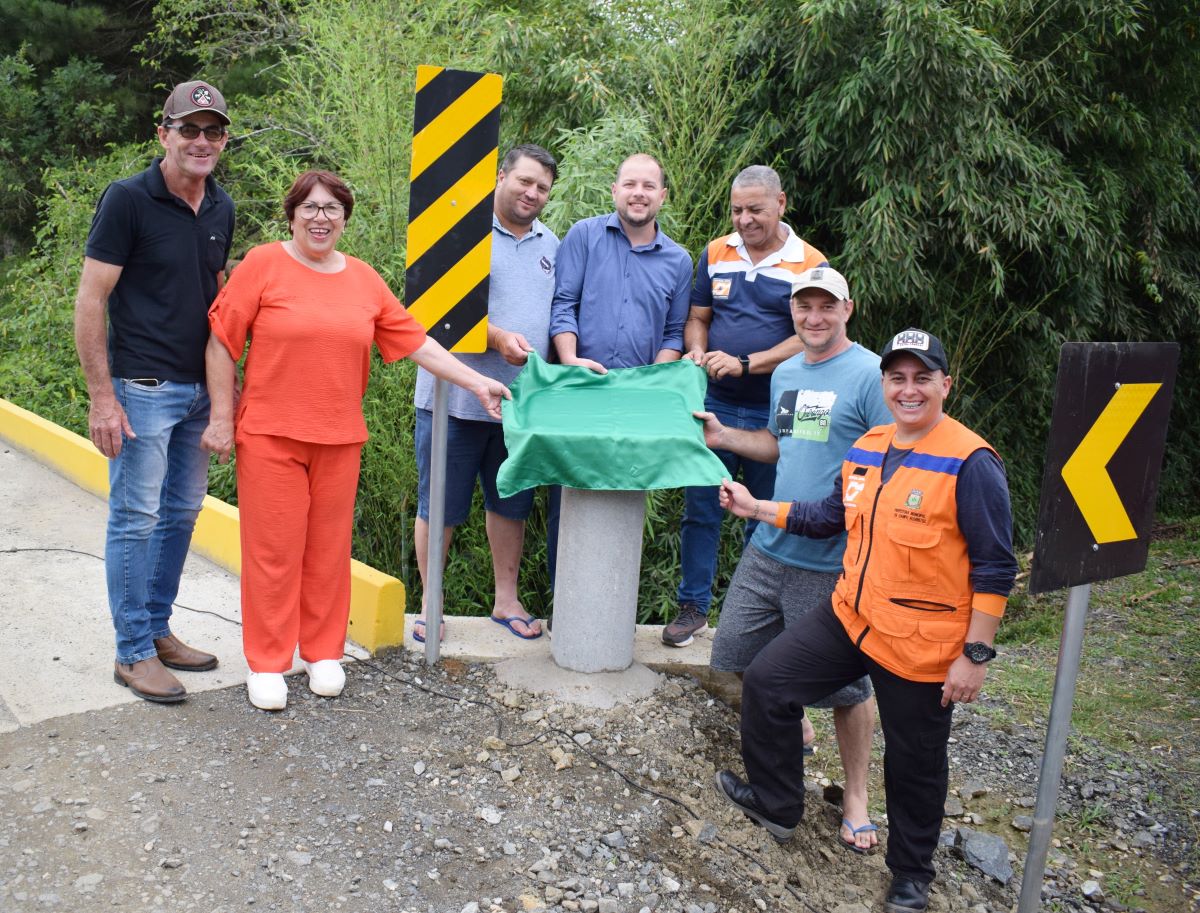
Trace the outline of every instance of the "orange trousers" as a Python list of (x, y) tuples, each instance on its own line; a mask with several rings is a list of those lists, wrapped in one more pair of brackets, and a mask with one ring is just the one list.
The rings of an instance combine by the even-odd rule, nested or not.
[(251, 672), (287, 672), (298, 644), (301, 658), (309, 662), (342, 658), (350, 605), (350, 569), (353, 516), (359, 473), (362, 444), (322, 445), (270, 435), (240, 434), (237, 440), (237, 469), (242, 557), (241, 586), (244, 654)]

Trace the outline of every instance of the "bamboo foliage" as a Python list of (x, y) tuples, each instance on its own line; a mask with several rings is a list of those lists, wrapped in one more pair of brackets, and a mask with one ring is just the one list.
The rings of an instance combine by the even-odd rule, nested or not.
[[(239, 249), (285, 234), (279, 199), (298, 170), (328, 166), (349, 180), (359, 201), (342, 246), (376, 266), (402, 295), (414, 73), (422, 62), (504, 74), (503, 146), (536, 141), (558, 154), (562, 169), (544, 218), (561, 235), (578, 218), (608, 211), (615, 166), (631, 151), (650, 151), (664, 162), (671, 185), (661, 222), (691, 252), (728, 229), (729, 180), (747, 163), (766, 163), (780, 170), (789, 202), (788, 221), (849, 276), (857, 306), (851, 334), (870, 348), (904, 326), (920, 325), (946, 340), (956, 378), (950, 411), (982, 431), (1005, 456), (1022, 540), (1031, 537), (1059, 343), (1068, 340), (1176, 339), (1184, 347), (1160, 504), (1174, 514), (1200, 508), (1194, 441), (1200, 407), (1200, 128), (1200, 0), (762, 0), (758, 5), (711, 0), (571, 0), (541, 5), (485, 0), (215, 0), (160, 0), (140, 53), (163, 62), (185, 54), (214, 81), (226, 75), (236, 132), (220, 173), (239, 205)], [(62, 163), (44, 176), (37, 248), (11, 273), (0, 326), (0, 392), (73, 427), (82, 427), (82, 388), (69, 343), (71, 301), (82, 238), (99, 187), (150, 149), (128, 144), (92, 160)], [(412, 459), (412, 366), (375, 366), (365, 407), (372, 438), (364, 455), (354, 554), (416, 585), (411, 539), (416, 474)], [(649, 498), (641, 596), (642, 619), (670, 614), (678, 572), (679, 493)], [(492, 584), (480, 504), (457, 534), (446, 578), (449, 611), (487, 612)], [(536, 613), (548, 604), (541, 500), (529, 527), (521, 592)], [(729, 523), (722, 538), (718, 597), (740, 551), (740, 524)], [(234, 495), (228, 470), (212, 475), (215, 492)], [(39, 351), (39, 334), (58, 342)]]

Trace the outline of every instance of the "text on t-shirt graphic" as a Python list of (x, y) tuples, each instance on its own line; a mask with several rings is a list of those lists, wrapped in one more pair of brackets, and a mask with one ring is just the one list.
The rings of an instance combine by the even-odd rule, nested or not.
[(831, 416), (837, 394), (833, 391), (806, 390), (785, 390), (779, 398), (776, 415), (776, 424), (780, 436), (819, 442), (828, 442)]

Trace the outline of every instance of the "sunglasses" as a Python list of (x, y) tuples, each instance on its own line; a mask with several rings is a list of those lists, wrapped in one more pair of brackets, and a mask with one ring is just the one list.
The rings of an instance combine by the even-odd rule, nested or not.
[(185, 122), (180, 124), (162, 124), (164, 129), (178, 130), (181, 137), (187, 140), (196, 140), (202, 132), (206, 139), (212, 142), (217, 142), (226, 136), (226, 127), (222, 125), (211, 125), (203, 127), (192, 123)]

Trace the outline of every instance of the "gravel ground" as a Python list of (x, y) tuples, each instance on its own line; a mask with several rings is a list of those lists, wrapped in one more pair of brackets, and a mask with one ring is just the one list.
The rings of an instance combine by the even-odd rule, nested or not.
[[(838, 846), (837, 768), (826, 718), (817, 721), (823, 745), (809, 771), (810, 804), (796, 839), (782, 847), (718, 800), (710, 786), (715, 769), (738, 769), (736, 714), (688, 678), (665, 679), (651, 699), (609, 711), (577, 708), (499, 686), (488, 668), (445, 661), (433, 671), (398, 652), (350, 668), (346, 693), (335, 702), (316, 698), (295, 678), (288, 711), (274, 716), (252, 709), (240, 688), (198, 695), (175, 708), (137, 704), (55, 720), (0, 736), (0, 911), (187, 910), (217, 913), (246, 909), (289, 911), (361, 910), (424, 913), (489, 913), (544, 910), (595, 913), (751, 913), (756, 910), (858, 913), (879, 909), (888, 878), (881, 851), (862, 858)], [(1131, 897), (1153, 911), (1199, 908), (1191, 869), (1198, 812), (1165, 804), (1175, 788), (1169, 767), (1074, 744), (1061, 801), (1066, 816), (1101, 826), (1064, 841), (1052, 852), (1047, 910), (1125, 909), (1103, 893), (1113, 866), (1127, 874)], [(1044, 733), (1007, 724), (1003, 707), (986, 703), (956, 711), (946, 840), (989, 831), (1023, 854), (1022, 815), (1030, 815)], [(1021, 876), (1017, 854), (1000, 852), (1017, 871), (1005, 886), (967, 864), (958, 849), (939, 849), (932, 912), (1013, 910)], [(876, 769), (873, 804), (882, 798)]]

